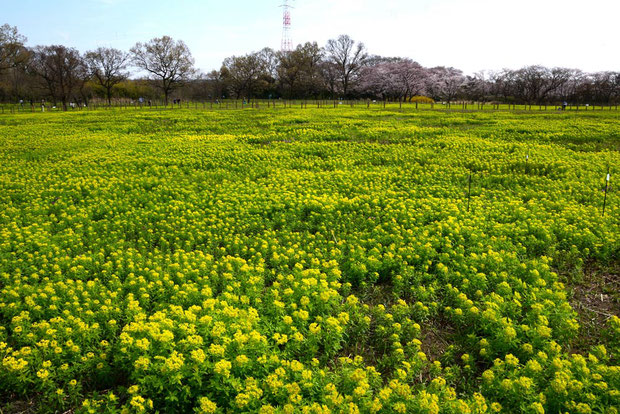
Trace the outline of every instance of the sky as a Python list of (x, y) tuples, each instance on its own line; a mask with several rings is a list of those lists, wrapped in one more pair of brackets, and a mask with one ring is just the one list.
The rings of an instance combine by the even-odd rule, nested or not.
[[(399, 56), (412, 58), (425, 66), (454, 66), (469, 74), (482, 70), (496, 70), (536, 64), (577, 68), (587, 71), (620, 70), (620, 51), (619, 32), (620, 0), (296, 0), (292, 0), (292, 39), (294, 44), (316, 41), (321, 45), (343, 33), (364, 43), (370, 53), (385, 56)], [(0, 24), (9, 23), (27, 37), (29, 46), (59, 44), (74, 47), (83, 52), (103, 46), (127, 50), (136, 43), (165, 35), (185, 41), (192, 52), (198, 68), (205, 72), (219, 68), (224, 58), (233, 55), (240, 55), (267, 47), (279, 49), (282, 35), (282, 0), (0, 0)]]

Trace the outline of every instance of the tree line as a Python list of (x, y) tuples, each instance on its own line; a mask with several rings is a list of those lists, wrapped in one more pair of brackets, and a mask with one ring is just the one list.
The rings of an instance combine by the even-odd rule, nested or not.
[(620, 72), (611, 71), (587, 73), (580, 70), (560, 67), (549, 68), (537, 65), (465, 75), (461, 70), (451, 67), (425, 67), (410, 58), (371, 56), (362, 42), (356, 42), (345, 34), (330, 40), (322, 47), (315, 42), (300, 44), (293, 51), (283, 52), (267, 48), (240, 56), (225, 58), (219, 70), (203, 73), (197, 70), (190, 50), (184, 42), (165, 36), (137, 43), (128, 51), (102, 47), (83, 53), (74, 48), (58, 45), (27, 47), (25, 37), (14, 27), (7, 24), (0, 27), (0, 100), (7, 102), (38, 103), (47, 100), (66, 109), (69, 105), (86, 104), (94, 98), (103, 99), (110, 105), (116, 98), (146, 101), (162, 99), (167, 105), (171, 98), (207, 101), (226, 99), (367, 99), (397, 101), (430, 100), (450, 103), (456, 100), (528, 104), (556, 104), (560, 103), (613, 105), (620, 101)]

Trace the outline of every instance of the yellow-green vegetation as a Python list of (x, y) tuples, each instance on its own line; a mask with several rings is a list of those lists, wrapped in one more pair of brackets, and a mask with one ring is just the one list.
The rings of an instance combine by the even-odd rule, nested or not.
[[(574, 289), (587, 281), (590, 268), (617, 280), (620, 228), (618, 194), (612, 178), (604, 217), (602, 210), (607, 169), (619, 166), (620, 120), (617, 112), (511, 114), (381, 110), (342, 107), (335, 109), (268, 109), (237, 111), (116, 111), (6, 115), (0, 117), (0, 391), (3, 410), (111, 412), (409, 413), (524, 412), (616, 413), (620, 403), (620, 325), (617, 286), (600, 293), (604, 310), (595, 303), (580, 303)], [(580, 304), (600, 316), (595, 337), (584, 338)], [(471, 197), (468, 210), (468, 186), (471, 173)]]

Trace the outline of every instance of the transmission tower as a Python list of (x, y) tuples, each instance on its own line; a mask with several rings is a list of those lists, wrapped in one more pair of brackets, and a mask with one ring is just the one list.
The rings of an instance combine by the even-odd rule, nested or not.
[(293, 8), (289, 3), (289, 0), (284, 0), (284, 3), (279, 7), (283, 7), (283, 27), (281, 45), (281, 50), (284, 52), (289, 52), (293, 50), (293, 46), (291, 36), (291, 16), (290, 9)]

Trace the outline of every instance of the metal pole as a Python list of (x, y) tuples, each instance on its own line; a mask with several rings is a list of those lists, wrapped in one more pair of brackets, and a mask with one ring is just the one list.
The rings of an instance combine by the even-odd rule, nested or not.
[(609, 166), (608, 166), (606, 178), (605, 192), (604, 196), (604, 200), (603, 207), (602, 216), (604, 216), (605, 212), (607, 196), (609, 183), (610, 179)]
[(470, 209), (470, 205), (471, 191), (471, 185), (472, 177), (470, 172), (468, 182), (468, 199), (467, 210), (469, 213)]

